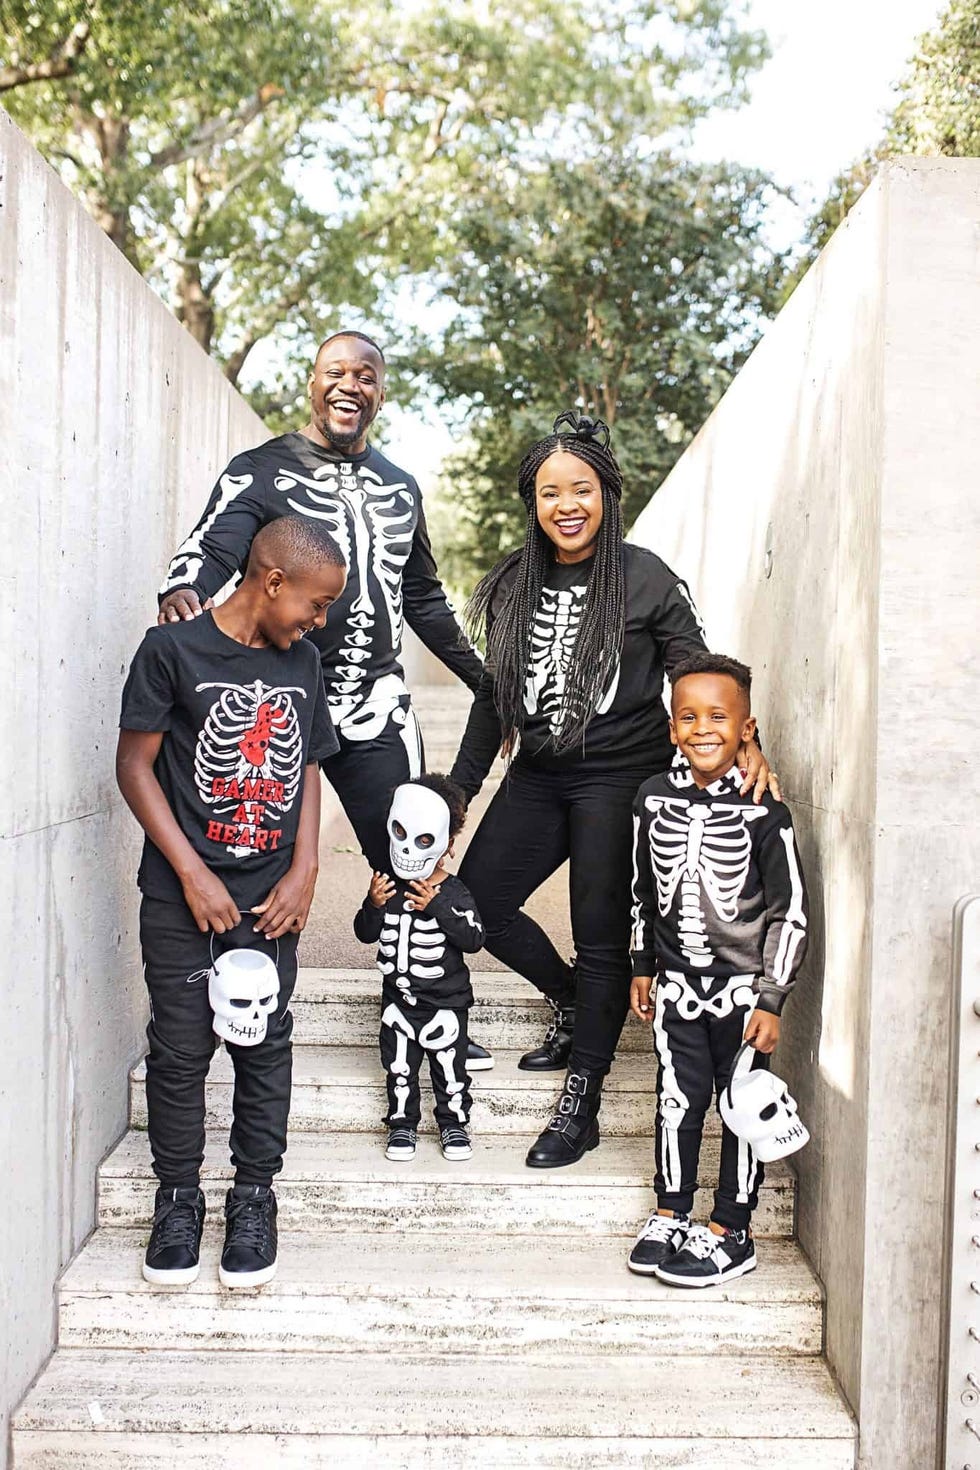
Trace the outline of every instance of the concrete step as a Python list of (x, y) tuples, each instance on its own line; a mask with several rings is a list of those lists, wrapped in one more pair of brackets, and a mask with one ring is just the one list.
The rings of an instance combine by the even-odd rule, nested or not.
[(454, 1355), (293, 1354), (59, 1350), (13, 1421), (15, 1470), (85, 1470), (208, 1465), (218, 1470), (297, 1470), (301, 1467), (427, 1466), (683, 1466), (687, 1470), (757, 1470), (761, 1463), (783, 1470), (854, 1470), (854, 1429), (821, 1360), (717, 1356), (687, 1358), (679, 1373), (676, 1357), (647, 1355), (627, 1373), (618, 1358)]
[[(377, 1042), (380, 1016), (380, 976), (376, 970), (300, 969), (291, 1007), (295, 1023), (293, 1037), (295, 1044), (374, 1046)], [(470, 1034), (489, 1050), (509, 1049), (521, 1052), (540, 1045), (552, 1017), (551, 1009), (527, 981), (511, 972), (473, 971), (474, 1005), (470, 1014)], [(651, 1028), (628, 1018), (618, 1047), (619, 1054), (640, 1053), (653, 1057)]]
[[(341, 1133), (323, 1135), (297, 1133), (290, 1139), (284, 1170), (275, 1183), (283, 1230), (473, 1232), (568, 1235), (572, 1225), (576, 1235), (634, 1235), (652, 1207), (652, 1141), (638, 1138), (608, 1139), (574, 1166), (556, 1170), (529, 1170), (522, 1163), (531, 1135), (476, 1139), (473, 1158), (464, 1164), (444, 1161), (432, 1132), (422, 1133), (415, 1161), (400, 1165), (384, 1159), (383, 1134)], [(102, 1225), (143, 1227), (151, 1215), (154, 1187), (146, 1135), (131, 1131), (103, 1163), (99, 1176), (99, 1220)], [(791, 1237), (794, 1226), (795, 1181), (787, 1164), (768, 1165), (755, 1222), (757, 1235)], [(209, 1139), (203, 1176), (209, 1209), (219, 1217), (230, 1174), (226, 1138)], [(718, 1175), (718, 1140), (706, 1140), (701, 1178), (710, 1186)], [(700, 1218), (706, 1218), (711, 1208), (711, 1188), (702, 1188), (695, 1203)]]
[(225, 1290), (216, 1280), (222, 1239), (216, 1219), (203, 1244), (201, 1278), (185, 1291), (161, 1291), (145, 1284), (139, 1271), (148, 1231), (99, 1229), (65, 1275), (60, 1286), (59, 1342), (62, 1347), (193, 1350), (334, 1351), (555, 1352), (572, 1355), (631, 1352), (818, 1354), (822, 1348), (821, 1289), (796, 1246), (786, 1241), (763, 1242), (757, 1271), (723, 1289), (684, 1294), (652, 1279), (633, 1276), (624, 1265), (632, 1237), (529, 1237), (509, 1235), (431, 1235), (412, 1232), (321, 1234), (282, 1232), (278, 1277), (266, 1287), (247, 1293)]
[[(387, 1109), (384, 1079), (376, 1046), (307, 1047), (299, 1047), (294, 1051), (290, 1132), (327, 1130), (352, 1131), (377, 1129)], [(562, 1085), (562, 1074), (523, 1072), (518, 1069), (519, 1052), (498, 1050), (493, 1071), (480, 1072), (471, 1079), (473, 1102), (471, 1121), (475, 1137), (501, 1133), (537, 1133), (547, 1124)], [(617, 1061), (605, 1083), (599, 1124), (607, 1136), (653, 1135), (656, 1069), (651, 1057), (627, 1054)], [(207, 1084), (207, 1126), (227, 1128), (231, 1120), (233, 1070), (229, 1054), (223, 1048), (215, 1054)], [(145, 1065), (143, 1061), (132, 1072), (131, 1123), (138, 1128), (146, 1125)], [(422, 1065), (422, 1117), (432, 1118), (427, 1064)], [(720, 1125), (714, 1112), (706, 1119), (706, 1131), (717, 1132)]]

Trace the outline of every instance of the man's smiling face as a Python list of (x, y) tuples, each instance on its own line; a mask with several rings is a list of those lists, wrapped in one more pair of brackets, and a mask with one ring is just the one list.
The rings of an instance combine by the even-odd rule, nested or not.
[(378, 350), (360, 337), (338, 336), (326, 343), (318, 355), (308, 383), (311, 406), (311, 424), (317, 440), (325, 445), (347, 453), (359, 454), (366, 448), (368, 430), (385, 400), (384, 362)]

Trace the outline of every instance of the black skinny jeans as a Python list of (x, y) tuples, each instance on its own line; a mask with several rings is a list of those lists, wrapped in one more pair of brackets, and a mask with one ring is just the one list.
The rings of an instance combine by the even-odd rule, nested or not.
[[(606, 1073), (612, 1061), (628, 1008), (631, 973), (630, 955), (633, 827), (632, 806), (638, 786), (665, 765), (661, 759), (653, 768), (599, 773), (582, 770), (542, 771), (515, 763), (495, 795), (467, 851), (458, 876), (473, 895), (486, 930), (485, 948), (555, 1002), (568, 1004), (574, 996), (576, 1012), (572, 1066)], [(570, 910), (576, 956), (574, 967), (563, 960), (542, 928), (521, 909), (525, 901), (567, 859), (570, 863)]]
[(140, 937), (152, 1015), (147, 1030), (146, 1088), (149, 1138), (155, 1174), (164, 1189), (197, 1187), (205, 1147), (205, 1082), (218, 1040), (212, 1029), (213, 1017), (208, 998), (208, 973), (214, 958), (228, 949), (248, 947), (268, 953), (278, 966), (280, 989), (276, 1013), (269, 1017), (266, 1037), (258, 1046), (246, 1047), (225, 1043), (233, 1062), (235, 1077), (230, 1145), (236, 1183), (269, 1185), (282, 1166), (290, 1101), (292, 1015), (288, 1008), (296, 980), (298, 934), (288, 934), (273, 942), (254, 932), (255, 915), (244, 914), (238, 927), (223, 935), (200, 932), (187, 905), (144, 896), (140, 912)]

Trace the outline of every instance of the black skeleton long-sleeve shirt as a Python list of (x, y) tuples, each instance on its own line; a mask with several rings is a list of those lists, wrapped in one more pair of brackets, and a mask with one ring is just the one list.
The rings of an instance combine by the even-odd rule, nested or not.
[(483, 668), (477, 653), (466, 642), (440, 582), (431, 549), (417, 481), (372, 448), (345, 458), (296, 432), (278, 436), (234, 458), (218, 479), (199, 523), (175, 553), (160, 592), (161, 599), (179, 588), (193, 588), (203, 602), (243, 569), (252, 540), (260, 528), (280, 515), (301, 514), (321, 521), (340, 546), (349, 570), (345, 594), (333, 606), (325, 627), (308, 635), (320, 653), (328, 702), (334, 723), (351, 739), (370, 738), (406, 692), (400, 660), (403, 624), (406, 620), (424, 644), (472, 690), (478, 686)]
[[(560, 714), (565, 679), (571, 661), (594, 560), (568, 566), (553, 562), (547, 574), (532, 632), (531, 655), (524, 693), (524, 719), (517, 762), (544, 769), (567, 768), (582, 763), (595, 770), (667, 768), (673, 755), (662, 697), (664, 678), (683, 658), (706, 647), (703, 629), (686, 584), (654, 553), (627, 542), (623, 548), (625, 604), (625, 631), (620, 663), (586, 730), (584, 745), (558, 753), (552, 741)], [(493, 672), (485, 668), (451, 775), (470, 800), (480, 788), (501, 745), (501, 727), (494, 700)], [(516, 568), (498, 587), (487, 617), (490, 627), (513, 590)]]
[(633, 974), (642, 976), (670, 970), (697, 977), (753, 976), (758, 1008), (779, 1015), (806, 951), (808, 918), (807, 894), (789, 810), (766, 792), (760, 805), (738, 792), (741, 781), (737, 768), (705, 788), (696, 787), (685, 762), (665, 774), (653, 777), (639, 788), (634, 808)]
[(446, 875), (436, 895), (422, 912), (407, 907), (411, 894), (409, 883), (394, 879), (396, 892), (383, 908), (376, 908), (368, 895), (354, 918), (355, 936), (364, 943), (378, 943), (377, 964), (382, 976), (382, 1001), (412, 1007), (464, 1009), (473, 1003), (469, 972), (462, 955), (477, 952), (484, 944), (484, 929), (471, 893), (455, 875)]

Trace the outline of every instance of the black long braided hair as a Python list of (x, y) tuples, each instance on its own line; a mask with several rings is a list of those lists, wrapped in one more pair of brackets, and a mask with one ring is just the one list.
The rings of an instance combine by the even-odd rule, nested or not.
[(555, 419), (552, 433), (532, 446), (519, 466), (518, 489), (528, 513), (524, 546), (503, 560), (480, 581), (466, 607), (466, 617), (475, 637), (485, 628), (498, 586), (515, 567), (517, 575), (502, 607), (496, 608), (487, 633), (487, 662), (494, 675), (496, 707), (501, 721), (504, 750), (511, 752), (524, 721), (524, 692), (530, 656), (531, 632), (547, 570), (553, 559), (553, 546), (537, 522), (535, 495), (536, 474), (548, 457), (559, 450), (571, 453), (594, 469), (601, 483), (603, 512), (584, 607), (564, 688), (564, 695), (551, 745), (560, 752), (584, 741), (585, 731), (612, 678), (621, 655), (624, 632), (623, 527), (620, 503), (623, 486), (623, 475), (610, 447), (610, 431), (604, 422), (567, 410)]

